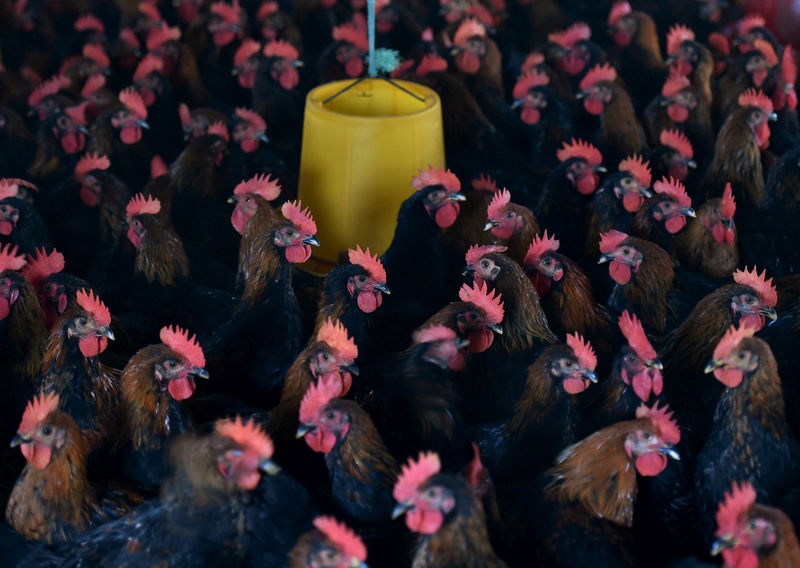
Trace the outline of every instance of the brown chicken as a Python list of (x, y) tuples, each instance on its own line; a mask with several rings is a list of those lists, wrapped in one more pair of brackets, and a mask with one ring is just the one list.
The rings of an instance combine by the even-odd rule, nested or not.
[(720, 120), (734, 112), (739, 105), (737, 100), (741, 94), (751, 89), (763, 90), (767, 95), (772, 95), (776, 84), (776, 76), (779, 72), (779, 60), (774, 47), (771, 43), (763, 39), (755, 39), (752, 43), (751, 49), (734, 58), (726, 72), (719, 80), (717, 87), (718, 96), (714, 101), (714, 107)]
[(710, 107), (700, 93), (687, 77), (671, 75), (664, 83), (659, 96), (655, 97), (648, 105), (643, 112), (644, 125), (650, 141), (654, 146), (659, 140), (661, 132), (670, 129), (677, 129), (685, 133), (691, 142), (701, 150), (710, 152), (714, 133), (712, 127)]
[(724, 499), (720, 501), (716, 514), (716, 539), (711, 548), (711, 554), (715, 556), (721, 554), (726, 565), (734, 568), (747, 565), (765, 567), (786, 567), (800, 565), (800, 547), (792, 522), (782, 510), (755, 502), (757, 498), (756, 490), (750, 482), (734, 483), (730, 492), (725, 493)]
[(412, 568), (427, 568), (457, 566), (468, 567), (503, 568), (507, 565), (496, 556), (489, 539), (483, 507), (466, 480), (456, 475), (440, 473), (441, 465), (438, 455), (434, 453), (421, 453), (417, 460), (411, 459), (403, 468), (392, 491), (397, 504), (392, 514), (394, 518), (404, 514), (408, 529), (419, 534), (413, 555)]
[(645, 202), (644, 206), (637, 211), (631, 224), (631, 232), (634, 236), (651, 242), (659, 246), (669, 253), (673, 252), (675, 235), (685, 228), (688, 216), (695, 219), (696, 215), (691, 206), (691, 199), (682, 183), (673, 179), (663, 178), (653, 184), (655, 195)]
[(345, 525), (328, 516), (321, 516), (313, 520), (314, 529), (301, 536), (289, 554), (289, 568), (323, 568), (366, 567), (365, 562), (367, 558), (367, 549), (360, 537)]
[(676, 254), (681, 264), (695, 270), (712, 279), (726, 279), (731, 277), (739, 264), (738, 239), (734, 216), (736, 205), (732, 191), (731, 184), (727, 184), (722, 198), (710, 199), (700, 207), (696, 217), (689, 222), (686, 230), (676, 235), (674, 243)]
[(675, 24), (670, 29), (667, 36), (667, 62), (671, 74), (688, 77), (694, 87), (709, 105), (712, 101), (711, 82), (711, 77), (714, 70), (714, 63), (711, 53), (707, 47), (696, 41), (694, 31), (681, 24)]
[(6, 516), (8, 523), (29, 540), (40, 540), (49, 543), (69, 541), (95, 524), (123, 515), (129, 510), (132, 503), (127, 501), (118, 493), (101, 498), (96, 488), (90, 485), (87, 476), (88, 447), (76, 422), (70, 415), (59, 410), (59, 395), (51, 393), (36, 397), (27, 406), (12, 446), (20, 445), (23, 454), (28, 462), (16, 484), (7, 505)]
[(505, 189), (495, 194), (487, 209), (487, 220), (483, 230), (490, 230), (495, 239), (496, 244), (504, 245), (508, 247), (507, 255), (519, 264), (523, 264), (530, 241), (540, 232), (539, 225), (532, 211), (526, 207), (511, 202), (511, 194)]

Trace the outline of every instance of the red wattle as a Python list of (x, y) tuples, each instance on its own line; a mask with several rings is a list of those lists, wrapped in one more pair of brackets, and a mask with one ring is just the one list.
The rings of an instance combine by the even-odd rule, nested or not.
[(68, 154), (73, 154), (81, 152), (85, 145), (85, 137), (82, 132), (72, 131), (63, 136), (60, 141), (64, 152)]
[(409, 529), (415, 532), (423, 534), (433, 534), (437, 532), (443, 523), (443, 516), (441, 512), (434, 510), (422, 510), (418, 507), (406, 512), (406, 524)]
[(667, 464), (667, 460), (666, 456), (660, 454), (655, 451), (639, 456), (636, 460), (635, 465), (637, 470), (642, 476), (651, 477), (656, 476), (664, 470)]
[(435, 221), (440, 228), (447, 228), (454, 224), (458, 216), (460, 209), (460, 204), (453, 202), (448, 202), (438, 208), (435, 214)]
[(137, 126), (131, 126), (125, 127), (120, 131), (120, 138), (124, 144), (132, 144), (137, 142), (141, 139), (142, 135), (142, 129)]
[(671, 119), (676, 122), (681, 123), (687, 120), (689, 115), (689, 110), (688, 108), (678, 104), (672, 104), (667, 107), (667, 113), (670, 118)]
[(477, 73), (481, 65), (481, 61), (478, 55), (468, 50), (463, 50), (456, 58), (456, 64), (462, 72), (469, 74), (473, 74)]
[(285, 254), (288, 261), (294, 263), (302, 263), (307, 261), (311, 256), (311, 247), (307, 245), (292, 245), (288, 247), (287, 246)]
[(364, 66), (363, 62), (360, 57), (356, 56), (349, 59), (345, 65), (345, 70), (346, 74), (350, 77), (356, 77), (360, 76), (363, 72)]
[(586, 390), (589, 386), (589, 382), (590, 381), (578, 378), (568, 377), (562, 382), (564, 390), (569, 394), (573, 395), (578, 394)]
[(479, 353), (487, 350), (491, 345), (493, 341), (494, 335), (492, 331), (488, 329), (484, 329), (480, 330), (475, 330), (469, 333), (468, 337), (469, 341), (468, 350), (473, 353)]
[(194, 380), (187, 376), (181, 376), (170, 381), (168, 385), (168, 391), (170, 395), (174, 400), (179, 401), (187, 399), (191, 397), (196, 387)]
[(362, 312), (367, 313), (372, 313), (381, 305), (382, 299), (382, 294), (379, 292), (371, 290), (367, 290), (360, 292), (357, 298), (357, 304)]
[(84, 357), (90, 358), (98, 355), (104, 351), (107, 345), (108, 339), (104, 337), (98, 337), (93, 334), (79, 339), (79, 348)]
[[(299, 74), (296, 68), (290, 67), (281, 72), (279, 81), (282, 87), (287, 90), (292, 90), (299, 82)], [(361, 70), (359, 70), (356, 75), (351, 76), (357, 76), (361, 74)], [(348, 61), (348, 68), (350, 64)], [(363, 70), (363, 64), (361, 66)]]
[(682, 215), (676, 215), (666, 220), (665, 225), (666, 229), (670, 234), (674, 234), (680, 231), (686, 224), (686, 218)]
[(714, 369), (714, 377), (729, 388), (735, 388), (740, 384), (743, 379), (743, 372), (738, 369), (723, 369)]
[(538, 108), (524, 106), (521, 112), (521, 120), (527, 124), (533, 125), (538, 123), (540, 119), (541, 114)]
[(576, 187), (579, 193), (583, 195), (589, 195), (593, 193), (597, 187), (599, 180), (598, 176), (593, 173), (586, 173), (579, 178), (577, 182)]
[(636, 191), (632, 191), (625, 194), (623, 198), (623, 206), (627, 212), (631, 213), (635, 213), (640, 209), (644, 202), (644, 197)]
[(583, 102), (584, 109), (591, 114), (595, 115), (599, 115), (603, 113), (604, 106), (602, 102), (596, 99), (591, 97), (586, 97)]
[(15, 226), (9, 221), (5, 220), (0, 220), (0, 235), (7, 236), (11, 234)]
[(632, 273), (629, 266), (616, 260), (611, 262), (609, 269), (609, 274), (616, 283), (622, 285), (626, 285), (630, 281)]

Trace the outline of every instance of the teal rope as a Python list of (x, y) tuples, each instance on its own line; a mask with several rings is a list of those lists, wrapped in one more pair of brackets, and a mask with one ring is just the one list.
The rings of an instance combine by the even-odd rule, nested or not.
[(377, 76), (377, 71), (375, 57), (375, 0), (367, 0), (368, 18), (367, 16), (368, 30), (368, 41), (369, 45), (368, 64), (368, 75), (373, 78)]

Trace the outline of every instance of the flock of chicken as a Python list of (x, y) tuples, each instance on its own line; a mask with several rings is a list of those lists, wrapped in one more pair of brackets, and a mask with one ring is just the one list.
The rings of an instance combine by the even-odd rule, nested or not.
[(4, 0), (0, 2), (0, 408), (0, 494), (7, 505), (0, 537), (2, 566), (244, 566), (328, 568), (381, 567), (800, 567), (800, 414), (790, 410), (800, 398), (800, 123), (796, 112), (797, 53), (777, 40), (762, 18), (723, 1), (385, 0), (376, 2), (377, 44), (399, 51), (401, 63), (389, 76), (423, 83), (440, 93), (449, 170), (435, 163), (412, 178), (391, 245), (381, 256), (357, 245), (321, 280), (301, 269), (318, 243), (313, 214), (296, 199), (304, 92), (325, 81), (363, 76), (368, 45), (365, 0), (234, 1)]

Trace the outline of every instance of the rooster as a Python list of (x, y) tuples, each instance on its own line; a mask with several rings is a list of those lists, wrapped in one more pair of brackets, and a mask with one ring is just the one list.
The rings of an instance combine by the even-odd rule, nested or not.
[(684, 133), (676, 129), (670, 129), (660, 131), (658, 139), (660, 145), (653, 149), (648, 156), (654, 167), (656, 178), (664, 177), (677, 179), (687, 185), (687, 192), (695, 187), (694, 179), (699, 170), (704, 171), (705, 164), (699, 165), (695, 159), (695, 152), (693, 146)]
[(415, 568), (429, 568), (451, 566), (495, 568), (505, 568), (506, 564), (496, 555), (489, 540), (484, 509), (465, 479), (452, 474), (440, 473), (441, 463), (437, 454), (422, 452), (416, 460), (412, 458), (404, 466), (393, 489), (393, 497), (398, 502), (392, 513), (394, 518), (404, 514), (407, 527), (418, 535), (411, 566)]
[(691, 205), (691, 199), (682, 183), (673, 179), (663, 178), (653, 184), (655, 195), (645, 202), (644, 206), (634, 215), (631, 227), (631, 233), (635, 236), (649, 241), (659, 246), (669, 253), (673, 253), (675, 234), (685, 228), (687, 221), (687, 217), (695, 218), (696, 214)]
[(210, 375), (204, 370), (205, 359), (202, 349), (194, 337), (178, 327), (163, 327), (160, 331), (161, 344), (144, 347), (133, 356), (123, 370), (120, 379), (120, 406), (122, 438), (125, 442), (121, 457), (121, 466), (127, 478), (142, 486), (158, 486), (167, 472), (166, 443), (191, 427), (191, 420), (187, 412), (181, 405), (181, 401), (188, 399), (195, 391), (195, 377), (208, 379)]
[(523, 263), (527, 249), (534, 236), (540, 234), (539, 225), (533, 213), (527, 208), (511, 202), (511, 195), (506, 189), (495, 193), (487, 208), (487, 221), (483, 230), (490, 230), (496, 243), (508, 246), (508, 255), (519, 264)]
[(28, 539), (53, 543), (70, 541), (93, 525), (125, 514), (135, 502), (133, 495), (114, 492), (102, 498), (95, 488), (90, 485), (87, 476), (87, 458), (89, 450), (79, 427), (71, 416), (59, 410), (59, 395), (51, 393), (35, 397), (27, 406), (12, 446), (20, 446), (27, 463), (13, 490), (6, 509), (6, 518), (10, 525)]
[(367, 549), (360, 537), (344, 524), (329, 516), (320, 516), (313, 520), (314, 529), (300, 536), (295, 545), (289, 553), (289, 568), (328, 568), (351, 567), (364, 567), (367, 556)]
[(699, 520), (703, 538), (710, 544), (713, 531), (713, 517), (717, 504), (723, 499), (725, 490), (737, 479), (745, 479), (750, 481), (764, 504), (771, 506), (779, 505), (789, 490), (796, 489), (800, 468), (800, 446), (788, 427), (781, 383), (774, 357), (768, 345), (762, 340), (753, 336), (755, 329), (744, 322), (738, 327), (731, 326), (716, 346), (712, 357), (705, 369), (706, 374), (713, 372), (715, 377), (725, 388), (715, 411), (713, 428), (707, 442), (699, 454), (695, 473)]

